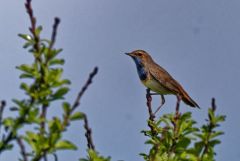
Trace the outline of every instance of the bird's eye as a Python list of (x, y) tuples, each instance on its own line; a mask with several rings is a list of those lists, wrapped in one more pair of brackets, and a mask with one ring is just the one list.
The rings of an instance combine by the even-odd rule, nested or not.
[(137, 56), (141, 57), (142, 55), (142, 53), (137, 53)]

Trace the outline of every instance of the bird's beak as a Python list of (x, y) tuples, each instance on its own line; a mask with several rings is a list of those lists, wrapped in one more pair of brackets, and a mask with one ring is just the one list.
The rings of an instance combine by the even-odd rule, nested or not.
[(132, 57), (134, 56), (130, 53), (124, 53), (127, 55)]

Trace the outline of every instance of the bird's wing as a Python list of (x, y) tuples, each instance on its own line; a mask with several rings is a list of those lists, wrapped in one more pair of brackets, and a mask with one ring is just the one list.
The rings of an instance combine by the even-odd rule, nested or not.
[(187, 104), (193, 107), (197, 107), (200, 108), (198, 104), (193, 100), (183, 88), (168, 72), (158, 65), (156, 64), (155, 64), (149, 68), (149, 71), (152, 77), (157, 81), (163, 86), (170, 91), (175, 94), (180, 94), (180, 97), (181, 95), (183, 101)]
[(175, 93), (176, 94), (182, 92), (180, 91), (181, 89), (179, 88), (182, 88), (180, 84), (165, 70), (163, 68), (156, 64), (155, 64), (149, 68), (149, 71), (152, 77), (157, 81), (163, 86), (173, 93)]

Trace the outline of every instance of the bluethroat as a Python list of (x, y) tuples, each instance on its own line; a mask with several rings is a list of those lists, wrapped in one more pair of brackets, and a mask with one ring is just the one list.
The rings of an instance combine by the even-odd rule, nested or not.
[(199, 108), (199, 106), (188, 94), (178, 82), (163, 68), (156, 63), (154, 61), (150, 55), (145, 51), (141, 50), (136, 50), (130, 53), (125, 53), (128, 55), (133, 59), (136, 65), (138, 74), (141, 81), (147, 88), (155, 92), (160, 95), (161, 95), (162, 101), (161, 105), (160, 106), (156, 111), (155, 113), (160, 109), (165, 102), (164, 95), (172, 94), (177, 96), (181, 100), (188, 105), (192, 107), (196, 107)]

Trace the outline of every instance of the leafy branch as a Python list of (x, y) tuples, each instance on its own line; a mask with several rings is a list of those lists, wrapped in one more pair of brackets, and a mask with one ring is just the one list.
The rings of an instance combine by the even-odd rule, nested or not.
[[(216, 115), (216, 110), (215, 99), (212, 99), (212, 107), (208, 111), (208, 120), (207, 124), (201, 126), (200, 128), (196, 126), (197, 122), (193, 119), (190, 112), (182, 113), (184, 114), (179, 113), (179, 100), (177, 101), (175, 114), (171, 113), (169, 114), (165, 114), (157, 120), (153, 120), (149, 116), (148, 125), (151, 130), (146, 130), (142, 131), (144, 135), (148, 137), (146, 144), (152, 145), (148, 154), (142, 153), (141, 154), (146, 161), (203, 161), (214, 161), (215, 154), (214, 149), (215, 145), (220, 144), (220, 139), (216, 138), (224, 133), (221, 131), (215, 131), (221, 122), (225, 121), (225, 116), (221, 115)], [(151, 108), (151, 102), (147, 98), (148, 104), (147, 102), (148, 108)]]
[[(20, 160), (26, 161), (30, 160), (33, 161), (48, 160), (49, 155), (53, 155), (56, 161), (58, 160), (57, 153), (60, 150), (76, 150), (77, 146), (68, 140), (63, 138), (63, 134), (74, 120), (83, 120), (86, 133), (85, 135), (88, 143), (87, 151), (90, 159), (103, 158), (95, 150), (92, 137), (92, 132), (88, 122), (87, 115), (81, 112), (76, 111), (82, 97), (92, 82), (99, 69), (96, 66), (87, 80), (87, 81), (80, 91), (75, 101), (72, 105), (64, 99), (69, 90), (70, 80), (62, 78), (63, 71), (64, 59), (59, 58), (62, 49), (57, 49), (54, 47), (56, 40), (58, 27), (60, 23), (60, 19), (55, 17), (51, 37), (50, 39), (41, 38), (43, 27), (37, 25), (37, 21), (32, 8), (31, 0), (26, 0), (25, 7), (30, 20), (29, 34), (19, 34), (20, 37), (25, 40), (23, 47), (32, 55), (34, 61), (30, 64), (22, 64), (16, 68), (21, 71), (20, 79), (25, 81), (21, 82), (20, 87), (26, 94), (26, 98), (20, 100), (18, 99), (13, 99), (15, 106), (11, 108), (11, 111), (17, 112), (15, 117), (9, 117), (3, 118), (3, 111), (6, 104), (3, 100), (0, 105), (0, 130), (3, 125), (4, 132), (0, 133), (1, 137), (0, 144), (0, 153), (13, 148), (15, 141), (19, 146), (22, 158)], [(47, 113), (48, 109), (53, 107), (57, 101), (61, 101), (63, 112), (62, 116), (55, 115), (53, 118), (48, 118)]]

